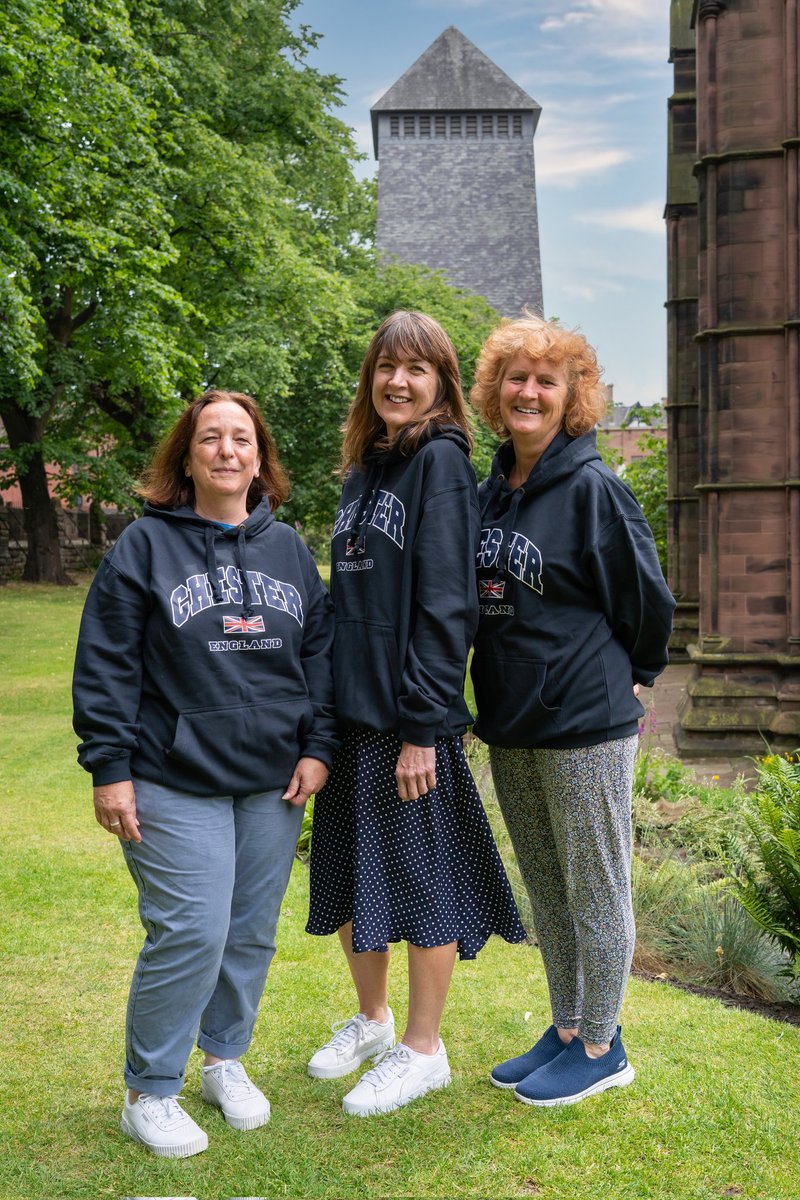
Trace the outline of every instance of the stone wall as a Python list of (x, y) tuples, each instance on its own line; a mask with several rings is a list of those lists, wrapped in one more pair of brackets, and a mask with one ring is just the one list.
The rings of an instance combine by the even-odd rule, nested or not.
[(795, 750), (800, 742), (800, 213), (798, 198), (798, 160), (800, 156), (800, 5), (797, 0), (694, 0), (693, 29), (696, 40), (697, 142), (694, 171), (697, 185), (697, 307), (699, 470), (680, 479), (683, 487), (693, 486), (699, 500), (699, 637), (687, 648), (695, 668), (680, 715), (679, 746), (687, 752), (759, 752), (767, 742), (777, 749)]
[[(132, 518), (118, 513), (103, 514), (98, 522), (90, 509), (70, 510), (56, 507), (63, 567), (69, 572), (81, 572), (94, 570), (102, 556), (113, 543)], [(0, 506), (0, 584), (22, 576), (27, 550), (27, 539), (25, 531), (24, 510), (18, 506)]]

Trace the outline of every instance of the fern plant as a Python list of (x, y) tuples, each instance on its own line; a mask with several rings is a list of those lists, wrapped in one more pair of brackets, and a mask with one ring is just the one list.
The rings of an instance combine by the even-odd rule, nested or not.
[(748, 840), (730, 837), (726, 840), (727, 859), (732, 869), (731, 885), (737, 898), (750, 915), (789, 955), (791, 974), (800, 979), (800, 762), (778, 756), (770, 756), (757, 763), (758, 778), (755, 788), (748, 798), (749, 809), (744, 816), (750, 836)]

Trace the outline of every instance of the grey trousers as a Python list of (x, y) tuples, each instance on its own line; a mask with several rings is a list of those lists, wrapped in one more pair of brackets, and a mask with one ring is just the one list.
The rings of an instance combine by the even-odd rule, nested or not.
[(139, 913), (147, 935), (133, 974), (127, 1011), (125, 1081), (132, 1090), (171, 1096), (181, 1091), (186, 1063), (196, 1037), (201, 1048), (220, 1058), (238, 1058), (249, 1046), (260, 1000), (274, 951), (277, 923), (304, 811), (281, 799), (282, 789), (244, 796), (197, 797), (137, 779), (134, 784), (142, 842), (122, 842), (123, 852), (139, 893)]
[(631, 807), (633, 768), (638, 738), (632, 737), (574, 749), (490, 749), (491, 768), (498, 800), (531, 902), (534, 924), (547, 976), (553, 1023), (559, 1028), (577, 1028), (583, 1040), (593, 1043), (609, 1042), (614, 1036), (630, 969), (635, 937), (630, 882), (632, 836)]

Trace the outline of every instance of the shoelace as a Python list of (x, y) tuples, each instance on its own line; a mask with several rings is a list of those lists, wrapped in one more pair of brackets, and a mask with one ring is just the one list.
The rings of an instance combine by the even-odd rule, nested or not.
[(139, 1096), (139, 1101), (150, 1115), (157, 1122), (161, 1121), (168, 1123), (183, 1120), (185, 1115), (179, 1105), (177, 1096), (160, 1096), (144, 1093)]
[(332, 1024), (331, 1031), (335, 1034), (328, 1044), (330, 1048), (339, 1051), (348, 1049), (358, 1041), (360, 1036), (360, 1030), (366, 1023), (357, 1016)]
[(411, 1061), (412, 1055), (403, 1045), (396, 1045), (381, 1053), (375, 1060), (376, 1065), (367, 1073), (373, 1082), (380, 1084), (386, 1083), (401, 1072)]
[(225, 1089), (232, 1100), (246, 1099), (255, 1089), (247, 1076), (244, 1068), (238, 1060), (223, 1062), (222, 1082)]

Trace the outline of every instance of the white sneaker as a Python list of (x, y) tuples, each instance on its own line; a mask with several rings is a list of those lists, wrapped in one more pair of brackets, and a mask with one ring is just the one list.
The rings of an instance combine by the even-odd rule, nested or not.
[(388, 1019), (385, 1023), (369, 1020), (361, 1014), (332, 1026), (334, 1037), (316, 1052), (308, 1064), (308, 1074), (316, 1078), (333, 1079), (349, 1074), (368, 1058), (374, 1058), (395, 1044), (395, 1031), (393, 1014), (390, 1008)]
[(419, 1053), (400, 1043), (385, 1053), (377, 1065), (366, 1073), (355, 1087), (344, 1097), (342, 1106), (345, 1113), (364, 1116), (392, 1111), (422, 1096), (428, 1091), (449, 1086), (451, 1075), (444, 1045), (440, 1040), (438, 1051), (430, 1056)]
[(123, 1132), (158, 1156), (170, 1158), (186, 1157), (205, 1151), (208, 1146), (208, 1138), (206, 1134), (180, 1105), (175, 1095), (165, 1097), (144, 1093), (131, 1105), (126, 1094), (121, 1121), (121, 1128)]
[(206, 1101), (220, 1108), (226, 1122), (234, 1128), (240, 1130), (252, 1130), (270, 1121), (270, 1105), (263, 1093), (251, 1082), (240, 1060), (233, 1059), (222, 1061), (211, 1066), (202, 1067), (201, 1094)]

